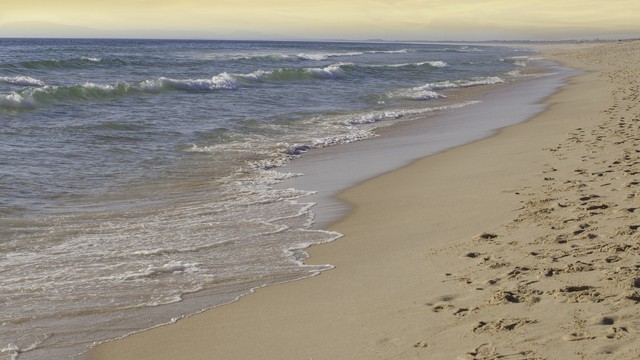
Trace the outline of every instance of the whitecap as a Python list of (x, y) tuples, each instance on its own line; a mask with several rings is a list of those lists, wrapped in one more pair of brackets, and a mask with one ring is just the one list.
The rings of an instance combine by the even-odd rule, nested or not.
[(238, 88), (238, 85), (234, 77), (230, 74), (226, 72), (220, 74), (213, 77), (212, 77), (211, 81), (216, 85), (216, 88), (221, 89), (228, 89), (232, 90)]
[(325, 60), (328, 58), (328, 55), (322, 54), (298, 54), (298, 58), (302, 59), (303, 60), (314, 60), (318, 61)]
[(382, 66), (387, 67), (400, 67), (419, 66), (423, 66), (427, 65), (433, 67), (440, 68), (444, 68), (450, 65), (444, 61), (424, 61), (426, 62), (407, 63), (384, 65), (375, 66), (378, 67)]
[(338, 57), (342, 57), (359, 56), (365, 54), (362, 52), (346, 52), (342, 53), (326, 53), (306, 54), (302, 53), (297, 55), (299, 59), (304, 60), (313, 60), (318, 61), (325, 60), (329, 58)]
[(502, 78), (495, 76), (493, 77), (475, 77), (469, 80), (464, 80), (454, 81), (454, 84), (460, 87), (468, 87), (482, 85), (492, 85), (506, 82)]
[(427, 88), (420, 87), (416, 88), (398, 91), (393, 94), (393, 97), (412, 100), (428, 100), (440, 98), (445, 98), (446, 96), (434, 91)]
[(80, 58), (83, 60), (93, 62), (100, 62), (103, 60), (100, 58), (92, 57), (88, 57), (84, 56)]
[(188, 79), (180, 80), (162, 77), (160, 80), (163, 87), (169, 87), (189, 91), (199, 91), (223, 89), (237, 89), (237, 84), (234, 78), (229, 74), (223, 73), (213, 77), (210, 79)]
[(447, 97), (435, 91), (454, 88), (459, 88), (486, 85), (491, 85), (505, 82), (501, 77), (475, 77), (470, 79), (454, 80), (453, 81), (449, 80), (435, 83), (430, 83), (417, 87), (395, 91), (389, 94), (390, 97), (414, 100), (427, 100)]
[(304, 70), (311, 74), (315, 77), (325, 79), (334, 79), (341, 78), (345, 76), (345, 72), (340, 67), (345, 64), (336, 64), (321, 68), (308, 68)]
[(343, 122), (344, 125), (351, 126), (351, 125), (368, 124), (391, 119), (398, 119), (410, 115), (416, 115), (439, 111), (450, 110), (460, 108), (479, 103), (481, 101), (469, 101), (465, 102), (448, 105), (418, 109), (412, 109), (388, 111), (373, 112), (359, 115), (347, 120)]
[(407, 53), (410, 51), (407, 49), (402, 49), (400, 50), (384, 50), (370, 51), (367, 53), (374, 54), (400, 54)]
[(115, 90), (115, 86), (108, 84), (98, 84), (89, 82), (85, 82), (81, 87), (85, 89), (94, 90), (98, 90), (107, 93), (113, 92)]
[(4, 83), (12, 85), (27, 86), (34, 86), (38, 87), (45, 86), (45, 84), (43, 81), (27, 76), (23, 76), (19, 75), (14, 77), (0, 77), (0, 83)]
[(24, 109), (35, 108), (36, 104), (32, 96), (24, 96), (21, 94), (14, 92), (7, 94), (0, 94), (0, 107), (4, 108), (15, 109)]
[(220, 90), (234, 90), (238, 88), (238, 84), (233, 75), (225, 72), (208, 79), (176, 79), (164, 77), (153, 80), (146, 80), (139, 83), (134, 87), (142, 91), (151, 92), (158, 92), (167, 89), (172, 89), (188, 91), (197, 91)]
[(248, 74), (234, 74), (234, 76), (240, 77), (246, 79), (254, 81), (260, 81), (272, 75), (273, 75), (274, 71), (270, 71), (262, 70), (261, 69)]
[(439, 68), (443, 68), (449, 66), (447, 65), (449, 64), (444, 61), (426, 61), (428, 62), (418, 63), (418, 65), (422, 65), (427, 64), (430, 66)]

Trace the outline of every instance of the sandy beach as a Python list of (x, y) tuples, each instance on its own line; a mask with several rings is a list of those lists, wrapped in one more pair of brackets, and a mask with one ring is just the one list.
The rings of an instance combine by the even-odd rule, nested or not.
[(86, 356), (90, 359), (492, 359), (637, 359), (640, 355), (640, 261), (640, 42), (619, 42), (539, 46), (542, 56), (586, 72), (573, 78), (560, 91), (546, 100), (548, 110), (524, 123), (506, 128), (495, 136), (431, 156), (342, 192), (338, 197), (353, 207), (349, 215), (329, 228), (346, 235), (338, 241), (310, 248), (310, 264), (334, 264), (335, 268), (311, 279), (262, 288), (238, 301), (170, 324), (98, 346)]

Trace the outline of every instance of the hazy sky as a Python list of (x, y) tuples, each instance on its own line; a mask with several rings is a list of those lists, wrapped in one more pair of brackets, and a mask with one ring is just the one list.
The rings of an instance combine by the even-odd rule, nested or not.
[(245, 37), (310, 38), (434, 40), (537, 39), (591, 38), (596, 37), (640, 37), (640, 0), (315, 0), (311, 1), (303, 0), (22, 0), (18, 1), (3, 1), (0, 11), (0, 36), (91, 37), (171, 37), (240, 38)]

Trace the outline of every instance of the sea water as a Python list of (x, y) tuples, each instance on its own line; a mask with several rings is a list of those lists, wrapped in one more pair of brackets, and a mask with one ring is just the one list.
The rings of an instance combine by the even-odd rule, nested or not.
[(281, 188), (276, 184), (302, 174), (286, 172), (281, 166), (316, 149), (376, 137), (376, 128), (400, 121), (430, 121), (426, 115), (473, 108), (478, 102), (450, 100), (458, 89), (513, 82), (521, 77), (529, 52), (501, 47), (439, 44), (290, 42), (0, 39), (0, 348), (0, 359), (63, 359), (86, 351), (92, 344), (173, 321), (180, 317), (232, 301), (258, 287), (312, 276), (332, 266), (304, 265), (304, 247), (337, 239), (341, 234), (314, 228), (313, 203), (304, 200), (314, 189)]

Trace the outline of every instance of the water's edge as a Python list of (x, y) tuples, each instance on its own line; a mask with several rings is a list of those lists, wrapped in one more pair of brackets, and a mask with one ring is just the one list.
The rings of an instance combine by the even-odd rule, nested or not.
[[(406, 166), (419, 159), (496, 135), (500, 129), (527, 121), (548, 108), (542, 101), (557, 92), (568, 80), (580, 72), (549, 61), (536, 60), (534, 65), (552, 73), (544, 77), (525, 78), (514, 83), (502, 85), (478, 96), (479, 104), (436, 114), (418, 116), (377, 131), (378, 137), (341, 145), (316, 149), (276, 170), (283, 172), (304, 174), (285, 180), (273, 187), (277, 189), (292, 188), (316, 192), (305, 197), (299, 202), (313, 204), (314, 229), (330, 229), (331, 225), (348, 215), (349, 206), (335, 199), (338, 193), (365, 181)], [(226, 302), (212, 306), (206, 306), (207, 293), (188, 294), (181, 302), (168, 306), (193, 309), (195, 304), (201, 303), (202, 310), (182, 317), (193, 316), (236, 301), (260, 288), (283, 283), (276, 282), (253, 288)], [(180, 320), (175, 318), (170, 321), (151, 328), (133, 332), (121, 337), (101, 342), (110, 342), (158, 327), (167, 325)], [(285, 282), (302, 280), (320, 274), (319, 272)], [(82, 359), (88, 358), (91, 349), (75, 357)], [(478, 126), (469, 126), (469, 118), (484, 120), (472, 124)], [(343, 235), (326, 230), (333, 235), (332, 242)], [(299, 252), (305, 249), (290, 249), (291, 252)]]
[(477, 96), (472, 95), (472, 100), (481, 101), (471, 106), (435, 114), (421, 115), (422, 119), (405, 121), (377, 130), (378, 137), (335, 147), (317, 149), (300, 159), (296, 159), (283, 167), (283, 171), (305, 174), (284, 181), (275, 187), (280, 189), (291, 188), (316, 191), (304, 199), (314, 203), (315, 228), (325, 229), (348, 214), (349, 206), (336, 199), (338, 193), (365, 181), (406, 166), (419, 159), (496, 135), (501, 129), (527, 121), (548, 108), (543, 101), (557, 92), (572, 77), (582, 73), (548, 60), (537, 60), (531, 65), (550, 74), (543, 77), (526, 78), (511, 84), (501, 85)]

